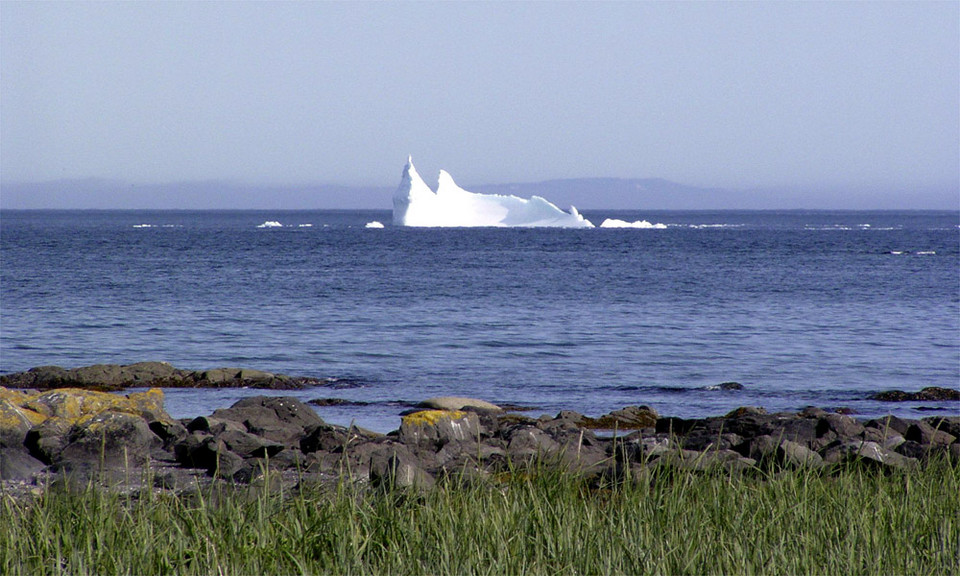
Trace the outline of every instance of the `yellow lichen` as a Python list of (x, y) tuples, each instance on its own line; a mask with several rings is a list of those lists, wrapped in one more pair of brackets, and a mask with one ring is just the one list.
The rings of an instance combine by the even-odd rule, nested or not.
[[(42, 392), (29, 393), (0, 387), (0, 402), (6, 402), (10, 409), (5, 412), (1, 426), (14, 426), (14, 419), (25, 418), (34, 426), (52, 417), (62, 418), (74, 424), (80, 424), (89, 420), (107, 410), (114, 410), (140, 416), (148, 412), (155, 416), (164, 416), (163, 406), (164, 396), (161, 389), (155, 388), (143, 392), (130, 394), (129, 397), (103, 392), (68, 388)], [(16, 416), (12, 415), (15, 409)]]
[(443, 420), (454, 420), (459, 419), (465, 416), (465, 412), (461, 411), (439, 410), (425, 410), (406, 415), (402, 418), (402, 422), (407, 425), (430, 426), (434, 426), (439, 422)]

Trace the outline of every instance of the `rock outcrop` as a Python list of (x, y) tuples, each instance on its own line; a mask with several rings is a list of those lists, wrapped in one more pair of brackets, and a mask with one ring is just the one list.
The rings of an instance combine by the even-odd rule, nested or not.
[(246, 387), (262, 389), (293, 390), (323, 384), (323, 380), (301, 377), (293, 377), (256, 370), (237, 368), (221, 368), (194, 371), (178, 369), (165, 362), (142, 362), (128, 365), (102, 364), (70, 369), (54, 366), (40, 366), (27, 371), (0, 376), (0, 387), (37, 389), (78, 388), (101, 391), (117, 391), (133, 387), (188, 388), (221, 388)]

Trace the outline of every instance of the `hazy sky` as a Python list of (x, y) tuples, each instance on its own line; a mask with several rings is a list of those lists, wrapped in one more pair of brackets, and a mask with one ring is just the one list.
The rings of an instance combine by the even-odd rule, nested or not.
[(409, 153), (429, 182), (444, 167), (463, 185), (592, 176), (659, 177), (699, 186), (932, 189), (957, 197), (960, 181), (960, 2), (768, 2), (492, 3), (0, 2), (0, 7), (0, 178), (7, 183), (97, 177), (144, 183), (218, 179), (249, 183), (331, 183), (394, 186)]

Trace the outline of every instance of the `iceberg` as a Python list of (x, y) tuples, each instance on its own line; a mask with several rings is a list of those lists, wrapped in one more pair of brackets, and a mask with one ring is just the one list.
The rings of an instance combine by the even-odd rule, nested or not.
[(402, 174), (401, 182), (393, 197), (393, 224), (397, 226), (418, 227), (554, 227), (593, 228), (593, 224), (582, 217), (572, 205), (567, 213), (540, 196), (534, 196), (528, 199), (510, 195), (483, 194), (470, 192), (459, 187), (447, 171), (440, 170), (437, 192), (432, 191), (419, 175), (409, 157)]

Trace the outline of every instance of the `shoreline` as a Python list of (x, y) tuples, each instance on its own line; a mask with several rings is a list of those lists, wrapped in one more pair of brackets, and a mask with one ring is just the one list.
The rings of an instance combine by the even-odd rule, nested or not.
[(400, 427), (385, 434), (324, 421), (310, 405), (290, 396), (250, 396), (202, 417), (175, 419), (164, 410), (164, 391), (154, 388), (126, 395), (75, 388), (24, 390), (0, 387), (0, 481), (25, 491), (66, 481), (110, 485), (152, 469), (153, 488), (170, 491), (213, 482), (247, 485), (273, 471), (288, 488), (306, 482), (329, 483), (343, 478), (376, 484), (390, 483), (406, 487), (428, 487), (453, 473), (482, 477), (545, 460), (566, 472), (598, 478), (662, 466), (695, 471), (718, 469), (741, 472), (779, 467), (826, 470), (856, 462), (880, 469), (913, 469), (932, 458), (945, 457), (960, 463), (960, 416), (931, 416), (915, 420), (890, 416), (866, 419), (810, 407), (801, 411), (770, 413), (758, 407), (742, 407), (724, 415), (689, 419), (661, 415), (647, 406), (630, 406), (594, 417), (567, 410), (535, 417), (470, 398), (442, 397), (427, 399), (401, 413)]

